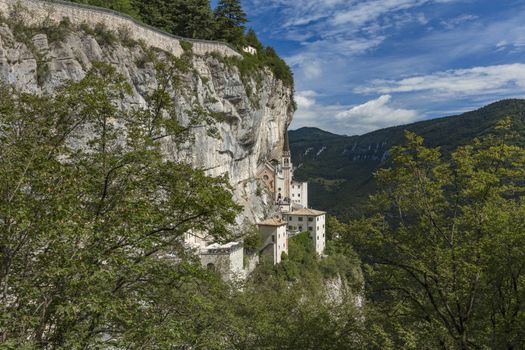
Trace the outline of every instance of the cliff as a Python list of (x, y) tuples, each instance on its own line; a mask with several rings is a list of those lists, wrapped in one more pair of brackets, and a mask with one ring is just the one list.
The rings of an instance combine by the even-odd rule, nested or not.
[[(283, 137), (292, 118), (293, 90), (279, 80), (268, 70), (259, 71), (252, 76), (242, 75), (237, 66), (223, 56), (242, 56), (225, 44), (196, 41), (184, 49), (180, 39), (137, 24), (130, 20), (105, 11), (58, 2), (52, 4), (30, 0), (22, 3), (23, 9), (13, 0), (0, 0), (0, 8), (3, 16), (0, 28), (0, 79), (21, 89), (39, 94), (51, 93), (67, 79), (79, 80), (83, 78), (94, 62), (104, 62), (112, 65), (127, 78), (132, 88), (132, 96), (118, 102), (125, 108), (143, 105), (147, 95), (157, 84), (157, 72), (152, 61), (168, 54), (179, 56), (190, 50), (190, 70), (178, 76), (179, 88), (169, 93), (176, 106), (178, 119), (186, 120), (196, 106), (206, 112), (225, 116), (215, 125), (217, 137), (211, 137), (205, 128), (196, 129), (194, 146), (182, 154), (168, 141), (163, 147), (167, 158), (186, 159), (196, 167), (204, 168), (211, 177), (227, 174), (234, 189), (237, 202), (245, 207), (245, 211), (238, 221), (254, 222), (264, 216), (267, 205), (264, 196), (258, 190), (255, 177), (257, 166), (267, 158), (280, 156)], [(124, 21), (122, 27), (117, 27), (118, 21)]]

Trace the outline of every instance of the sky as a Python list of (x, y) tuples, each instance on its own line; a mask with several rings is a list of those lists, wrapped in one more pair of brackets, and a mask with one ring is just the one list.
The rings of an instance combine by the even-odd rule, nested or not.
[(295, 76), (295, 96), (298, 106), (291, 129), (307, 126), (316, 127), (335, 133), (350, 135), (361, 134), (385, 127), (456, 114), (475, 109), (504, 98), (525, 98), (525, 0), (243, 0), (243, 5), (250, 19), (248, 26), (253, 27), (264, 44), (273, 46), (292, 68)]

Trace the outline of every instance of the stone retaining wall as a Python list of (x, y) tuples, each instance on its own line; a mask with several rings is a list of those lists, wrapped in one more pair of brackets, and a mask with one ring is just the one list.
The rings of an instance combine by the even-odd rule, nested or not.
[(80, 4), (54, 0), (0, 0), (0, 11), (4, 14), (9, 14), (14, 6), (20, 5), (27, 10), (23, 14), (25, 22), (29, 25), (36, 25), (48, 20), (57, 23), (67, 16), (73, 25), (86, 24), (93, 27), (102, 22), (108, 29), (117, 33), (124, 30), (128, 32), (131, 39), (138, 41), (144, 41), (147, 45), (164, 50), (178, 56), (184, 53), (179, 41), (184, 40), (193, 43), (193, 54), (202, 55), (216, 52), (226, 56), (243, 57), (237, 51), (227, 44), (213, 41), (189, 39), (182, 38), (159, 30), (141, 23), (130, 17), (111, 10)]

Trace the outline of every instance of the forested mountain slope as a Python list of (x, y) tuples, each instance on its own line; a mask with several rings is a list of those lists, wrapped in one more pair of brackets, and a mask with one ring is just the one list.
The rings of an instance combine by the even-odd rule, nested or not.
[(290, 132), (290, 144), (294, 163), (298, 168), (295, 174), (301, 180), (310, 180), (310, 190), (311, 206), (328, 211), (342, 218), (356, 217), (361, 213), (363, 204), (375, 188), (373, 173), (387, 162), (389, 149), (403, 142), (405, 129), (411, 131), (425, 138), (426, 145), (434, 147), (440, 146), (446, 153), (490, 131), (497, 121), (505, 117), (512, 117), (515, 129), (519, 131), (524, 130), (525, 116), (525, 100), (512, 99), (499, 101), (472, 112), (468, 112), (458, 116), (452, 116), (384, 129), (359, 136), (345, 136), (332, 134), (316, 128), (303, 128)]

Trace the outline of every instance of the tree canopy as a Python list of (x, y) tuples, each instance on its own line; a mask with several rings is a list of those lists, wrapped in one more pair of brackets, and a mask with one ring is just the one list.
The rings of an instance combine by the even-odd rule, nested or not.
[(522, 198), (525, 170), (525, 149), (512, 145), (511, 120), (503, 120), (491, 136), (477, 140), (471, 145), (459, 147), (450, 157), (442, 157), (440, 150), (424, 147), (422, 138), (408, 132), (406, 145), (395, 147), (392, 152), (392, 167), (378, 172), (382, 190), (373, 198), (373, 213), (366, 219), (353, 222), (348, 229), (347, 237), (358, 250), (367, 267), (367, 294), (373, 308), (377, 310), (375, 326), (378, 334), (387, 335), (376, 343), (380, 348), (431, 349), (439, 348), (450, 349), (515, 349), (524, 347), (525, 309), (522, 301), (525, 294), (525, 229), (525, 205)]
[(0, 344), (14, 348), (70, 349), (92, 347), (101, 342), (120, 348), (170, 347), (174, 344), (195, 344), (218, 341), (219, 333), (214, 335), (192, 328), (210, 322), (212, 314), (195, 314), (196, 309), (214, 308), (213, 296), (207, 297), (219, 279), (201, 270), (182, 244), (183, 236), (192, 231), (206, 232), (219, 239), (228, 237), (227, 225), (232, 224), (238, 211), (224, 178), (211, 178), (183, 163), (165, 161), (160, 152), (160, 141), (168, 137), (177, 144), (187, 143), (191, 124), (180, 125), (168, 99), (162, 97), (171, 78), (161, 79), (146, 108), (127, 111), (117, 107), (114, 101), (130, 90), (124, 79), (107, 65), (95, 65), (82, 81), (66, 83), (54, 96), (37, 96), (20, 92), (5, 86), (0, 89), (0, 284)]
[(217, 26), (218, 33), (217, 33), (215, 38), (238, 44), (242, 43), (244, 39), (243, 37), (245, 29), (244, 25), (247, 21), (246, 13), (245, 13), (239, 0), (220, 0), (215, 11), (215, 19)]

